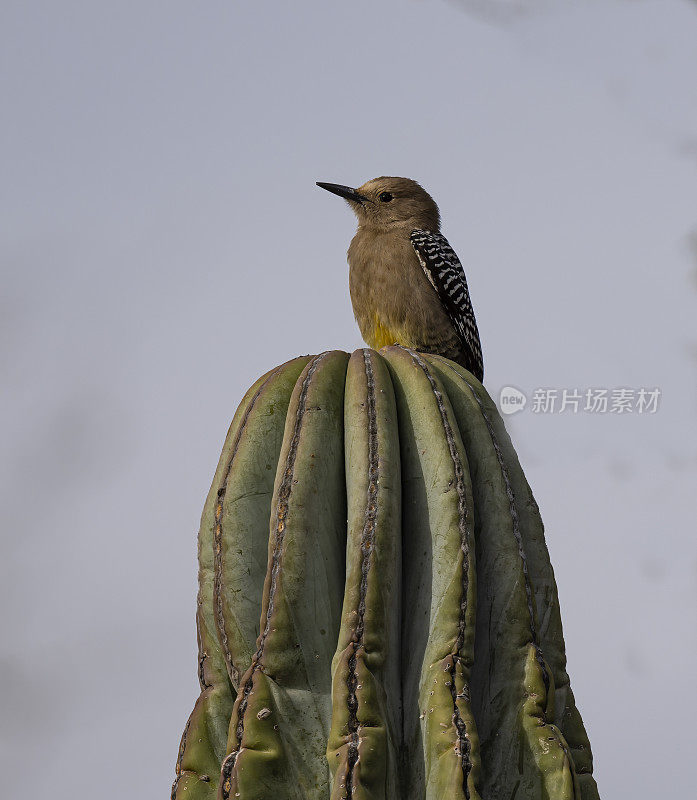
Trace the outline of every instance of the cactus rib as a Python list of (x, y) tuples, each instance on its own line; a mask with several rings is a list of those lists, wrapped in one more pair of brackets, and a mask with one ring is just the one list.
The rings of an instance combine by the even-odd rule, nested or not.
[(471, 744), (465, 721), (463, 720), (457, 701), (456, 676), (456, 665), (465, 640), (469, 573), (470, 566), (469, 541), (471, 537), (464, 483), (463, 469), (461, 460), (455, 444), (453, 432), (443, 401), (443, 396), (426, 363), (415, 351), (405, 347), (412, 359), (423, 371), (435, 396), (455, 474), (455, 486), (458, 498), (458, 525), (463, 562), (462, 571), (462, 584), (457, 625), (457, 637), (451, 653), (450, 663), (448, 667), (450, 675), (450, 690), (453, 707), (453, 719), (457, 732), (457, 753), (459, 757), (463, 774), (462, 783), (465, 799), (470, 800), (468, 781), (469, 774), (472, 768), (471, 757)]
[[(438, 364), (440, 373), (444, 371), (456, 374), (459, 381), (467, 386), (469, 396), (473, 399), (484, 423), (493, 449), (505, 490), (512, 530), (521, 564), (528, 617), (531, 651), (543, 684), (539, 686), (528, 660), (524, 661), (522, 720), (531, 754), (538, 769), (544, 790), (549, 797), (578, 800), (580, 790), (572, 756), (568, 745), (559, 727), (554, 724), (554, 684), (541, 647), (534, 604), (534, 589), (530, 577), (526, 552), (511, 478), (495, 430), (482, 401), (469, 378), (447, 360), (437, 356), (430, 356), (428, 361)], [(557, 745), (563, 757), (561, 768), (555, 761), (548, 744), (553, 741)], [(543, 738), (542, 727), (549, 733)]]
[(404, 552), (404, 604), (408, 612), (404, 619), (403, 673), (405, 757), (408, 776), (406, 796), (428, 798), (479, 798), (479, 746), (476, 726), (470, 703), (469, 678), (473, 658), (476, 594), (471, 517), (472, 501), (468, 461), (449, 400), (430, 366), (425, 370), (406, 348), (394, 346), (383, 351), (391, 371), (398, 398), (400, 441), (402, 449), (404, 508), (403, 522)]
[(347, 510), (346, 570), (341, 625), (332, 665), (332, 723), (326, 749), (332, 779), (331, 800), (384, 800), (401, 795), (398, 754), (400, 739), (400, 678), (398, 668), (400, 604), (400, 537), (394, 537), (395, 527), (399, 528), (401, 513), (401, 489), (395, 397), (386, 363), (374, 350), (357, 350), (350, 359), (346, 377), (344, 413)]
[[(343, 408), (347, 354), (336, 351), (311, 360), (296, 383), (286, 415), (282, 445), (278, 454), (267, 539), (268, 543), (258, 639), (242, 674), (240, 692), (229, 719), (227, 750), (220, 773), (219, 798), (235, 796), (248, 800), (271, 796), (278, 800), (321, 799), (329, 786), (329, 770), (326, 758), (326, 740), (331, 717), (330, 665), (339, 625), (344, 564), (346, 507), (344, 488)], [(238, 607), (243, 598), (232, 596), (231, 601)], [(239, 497), (241, 508), (248, 498)]]
[(354, 769), (358, 756), (359, 734), (358, 701), (356, 695), (356, 689), (358, 682), (356, 667), (358, 649), (364, 646), (365, 614), (368, 579), (374, 542), (374, 532), (378, 509), (378, 492), (379, 470), (377, 446), (377, 420), (375, 400), (375, 383), (370, 352), (367, 348), (363, 350), (367, 388), (368, 446), (368, 492), (364, 526), (361, 537), (360, 590), (358, 608), (358, 620), (352, 639), (352, 652), (348, 659), (349, 673), (347, 679), (347, 704), (349, 712), (348, 725), (350, 738), (348, 752), (348, 765), (345, 782), (346, 796), (350, 800), (354, 793), (353, 778)]
[[(470, 377), (472, 388), (487, 413), (506, 464), (520, 519), (520, 529), (523, 539), (538, 615), (537, 629), (539, 640), (553, 683), (553, 706), (548, 713), (555, 721), (561, 731), (562, 739), (572, 755), (574, 779), (578, 781), (580, 796), (584, 800), (597, 800), (598, 794), (597, 786), (592, 776), (592, 755), (589, 741), (575, 703), (567, 670), (562, 625), (556, 584), (544, 536), (544, 528), (539, 511), (503, 422), (492, 400), (478, 383)], [(441, 368), (464, 379), (469, 375), (444, 359)]]
[(271, 566), (271, 583), (264, 627), (259, 637), (257, 650), (254, 654), (238, 703), (236, 735), (236, 747), (226, 756), (221, 769), (221, 784), (223, 800), (229, 798), (231, 775), (241, 748), (246, 713), (249, 697), (253, 687), (254, 674), (261, 666), (265, 644), (271, 628), (271, 618), (273, 613), (278, 574), (281, 558), (281, 547), (284, 539), (285, 519), (288, 509), (288, 502), (291, 492), (294, 469), (300, 435), (300, 429), (304, 413), (308, 388), (318, 366), (326, 354), (322, 353), (312, 360), (303, 382), (296, 414), (293, 436), (286, 460), (284, 476), (279, 494), (279, 501), (276, 511), (276, 531)]
[(224, 501), (232, 465), (238, 450), (241, 438), (253, 409), (260, 395), (269, 382), (279, 372), (280, 366), (266, 378), (256, 391), (248, 405), (237, 431), (217, 493), (214, 523), (214, 574), (213, 597), (215, 612), (215, 618), (219, 641), (221, 646), (231, 681), (235, 686), (239, 686), (239, 671), (233, 663), (223, 616), (222, 577), (222, 545), (223, 527), (222, 522)]
[[(546, 691), (550, 685), (550, 678), (539, 641), (533, 601), (533, 591), (528, 568), (528, 561), (520, 529), (520, 521), (508, 469), (504, 461), (501, 449), (493, 427), (480, 399), (470, 382), (461, 374), (461, 379), (469, 388), (478, 406), (492, 443), (501, 472), (507, 498), (512, 525), (513, 534), (516, 541), (522, 568), (529, 621), (531, 639), (542, 675)], [(441, 361), (446, 362), (439, 357), (434, 357)]]
[[(175, 776), (170, 795), (175, 799), (185, 778), (184, 789), (193, 789), (187, 793), (191, 798), (210, 795), (212, 774), (216, 778), (219, 770), (215, 765), (220, 749), (220, 722), (230, 715), (235, 689), (229, 684), (229, 676), (216, 632), (212, 584), (214, 555), (212, 518), (217, 489), (231, 459), (232, 445), (243, 419), (248, 420), (250, 411), (259, 395), (258, 390), (289, 364), (278, 367), (260, 378), (245, 395), (231, 424), (226, 442), (202, 516), (199, 538), (199, 588), (196, 619), (198, 654), (198, 676), (201, 692), (182, 734), (175, 767)], [(196, 729), (198, 736), (191, 742), (191, 727)]]
[(259, 395), (249, 417), (228, 474), (222, 508), (219, 512), (220, 526), (220, 551), (216, 554), (219, 579), (214, 596), (221, 626), (217, 633), (219, 641), (223, 630), (232, 667), (231, 681), (236, 692), (239, 688), (240, 676), (246, 672), (257, 646), (263, 600), (263, 588), (267, 567), (270, 516), (272, 511), (274, 480), (282, 445), (288, 407), (299, 375), (310, 359), (304, 357), (290, 362), (268, 382)]

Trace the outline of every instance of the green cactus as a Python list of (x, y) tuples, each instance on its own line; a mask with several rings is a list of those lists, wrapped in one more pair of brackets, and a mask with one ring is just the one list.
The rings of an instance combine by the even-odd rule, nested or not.
[(501, 419), (480, 382), (453, 362), (395, 346), (380, 351), (332, 352), (295, 359), (265, 375), (249, 390), (234, 417), (203, 513), (199, 541), (199, 588), (197, 620), (201, 693), (183, 733), (176, 766), (172, 800), (393, 800), (490, 800), (524, 798), (591, 800), (598, 797), (589, 743), (569, 685), (557, 593), (539, 513)]

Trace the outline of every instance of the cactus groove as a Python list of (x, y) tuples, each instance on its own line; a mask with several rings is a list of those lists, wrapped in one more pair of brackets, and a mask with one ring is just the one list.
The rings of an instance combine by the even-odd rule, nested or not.
[(200, 694), (184, 729), (176, 761), (171, 800), (528, 800), (597, 800), (590, 746), (569, 685), (557, 591), (537, 507), (495, 405), (477, 379), (449, 360), (394, 346), (380, 350), (336, 351), (295, 359), (262, 376), (248, 391), (233, 419), (202, 516), (199, 538), (199, 590), (196, 614)]
[(379, 473), (377, 443), (377, 424), (375, 404), (375, 383), (370, 352), (366, 349), (363, 354), (365, 367), (367, 389), (366, 406), (368, 429), (368, 479), (367, 506), (364, 516), (364, 523), (361, 535), (360, 556), (360, 591), (357, 612), (358, 621), (352, 637), (351, 652), (348, 663), (349, 673), (347, 680), (347, 705), (349, 713), (348, 726), (350, 741), (349, 740), (347, 771), (344, 785), (347, 797), (353, 796), (353, 771), (359, 755), (359, 727), (357, 689), (358, 684), (357, 671), (357, 651), (364, 646), (365, 618), (368, 577), (374, 543), (374, 531), (377, 514)]

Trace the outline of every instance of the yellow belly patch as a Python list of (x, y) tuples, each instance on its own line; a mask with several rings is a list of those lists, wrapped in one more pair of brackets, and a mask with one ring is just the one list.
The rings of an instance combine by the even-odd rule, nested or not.
[(370, 337), (365, 338), (370, 347), (378, 350), (385, 346), (392, 345), (399, 341), (399, 335), (396, 331), (392, 331), (382, 324), (377, 315), (374, 318), (374, 325)]

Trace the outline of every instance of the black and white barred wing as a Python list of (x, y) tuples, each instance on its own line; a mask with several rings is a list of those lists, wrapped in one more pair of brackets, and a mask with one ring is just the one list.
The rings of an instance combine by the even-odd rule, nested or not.
[(481, 381), (483, 377), (483, 363), (480, 339), (463, 268), (456, 254), (443, 235), (424, 230), (412, 230), (410, 238), (425, 274), (435, 289), (462, 343), (467, 368)]

